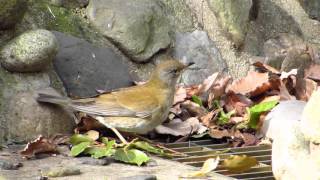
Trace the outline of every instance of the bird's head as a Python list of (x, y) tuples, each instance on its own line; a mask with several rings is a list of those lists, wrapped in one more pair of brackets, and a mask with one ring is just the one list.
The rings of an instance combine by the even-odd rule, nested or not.
[(175, 87), (175, 85), (179, 76), (180, 76), (184, 69), (195, 63), (184, 64), (178, 61), (174, 60), (168, 60), (159, 64), (156, 68), (152, 76), (151, 80), (155, 80), (160, 82), (157, 83), (163, 83), (164, 85), (171, 86)]

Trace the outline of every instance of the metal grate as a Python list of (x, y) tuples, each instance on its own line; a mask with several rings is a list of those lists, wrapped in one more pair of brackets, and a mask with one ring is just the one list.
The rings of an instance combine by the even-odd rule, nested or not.
[(230, 148), (230, 144), (214, 144), (212, 140), (201, 140), (197, 141), (193, 141), (176, 143), (172, 143), (166, 144), (166, 147), (185, 154), (188, 156), (184, 157), (174, 158), (173, 160), (189, 165), (197, 167), (201, 167), (203, 164), (203, 162), (209, 158), (214, 158), (218, 155), (222, 161), (231, 155), (246, 155), (255, 157), (259, 161), (259, 165), (250, 169), (250, 171), (238, 174), (231, 173), (219, 166), (215, 172), (221, 174), (234, 178), (238, 179), (255, 180), (273, 180), (274, 178), (272, 173), (271, 162), (271, 146), (267, 145), (254, 146), (246, 147), (234, 148)]

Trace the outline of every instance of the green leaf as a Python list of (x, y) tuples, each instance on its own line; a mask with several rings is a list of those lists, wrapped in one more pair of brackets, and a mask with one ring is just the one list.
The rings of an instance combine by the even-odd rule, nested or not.
[(230, 157), (226, 158), (223, 162), (222, 166), (231, 172), (237, 173), (241, 173), (249, 170), (253, 167), (259, 164), (255, 157), (251, 157), (246, 155), (231, 155)]
[(193, 102), (197, 103), (198, 105), (203, 106), (202, 100), (200, 99), (201, 98), (195, 95), (194, 95), (191, 97)]
[(82, 142), (78, 144), (73, 146), (71, 149), (71, 156), (76, 156), (83, 152), (84, 150), (90, 146), (91, 142)]
[(137, 164), (139, 166), (144, 163), (148, 161), (149, 161), (150, 158), (143, 152), (139, 150), (135, 149), (126, 150), (123, 148), (119, 148), (121, 149), (117, 149), (114, 155), (115, 159), (120, 161), (132, 164)]
[(106, 147), (87, 147), (89, 148), (85, 149), (84, 153), (86, 154), (90, 154), (91, 156), (91, 157), (95, 158), (99, 159), (97, 158), (105, 157), (109, 157), (113, 154), (112, 153), (111, 149), (109, 149)]
[(138, 141), (133, 143), (136, 148), (139, 149), (144, 150), (148, 152), (150, 152), (156, 154), (162, 155), (164, 154), (164, 150), (157, 148), (144, 141)]
[(219, 114), (218, 120), (218, 124), (223, 125), (228, 123), (232, 115), (235, 114), (235, 110), (233, 110), (227, 113), (224, 112), (222, 108), (221, 109), (221, 110)]
[(74, 134), (74, 135), (70, 137), (70, 142), (72, 145), (76, 145), (81, 143), (84, 142), (93, 142), (93, 140), (89, 137), (85, 135), (79, 134)]
[(107, 137), (101, 137), (100, 140), (102, 143), (107, 144), (108, 144), (109, 141)]
[(270, 102), (266, 102), (260, 103), (251, 107), (248, 110), (247, 108), (247, 112), (249, 116), (248, 126), (251, 128), (256, 129), (257, 127), (258, 121), (261, 114), (262, 113), (270, 110), (277, 105), (278, 101), (268, 101)]
[(108, 149), (112, 149), (112, 147), (116, 144), (115, 140), (110, 140), (112, 141), (108, 141), (106, 145), (106, 146)]
[(114, 150), (113, 151), (113, 146), (115, 143), (115, 141), (113, 140), (111, 141), (105, 142), (108, 143), (104, 146), (94, 146), (86, 148), (84, 151), (85, 154), (89, 154), (94, 158), (109, 157), (113, 154)]
[(207, 131), (203, 132), (205, 133), (197, 134), (193, 135), (192, 138), (196, 138), (196, 139), (204, 137), (209, 135), (209, 132)]

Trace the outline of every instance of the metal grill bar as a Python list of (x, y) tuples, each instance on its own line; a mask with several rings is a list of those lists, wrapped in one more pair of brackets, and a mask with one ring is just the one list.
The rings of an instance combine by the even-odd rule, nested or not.
[(231, 155), (246, 155), (254, 157), (261, 163), (257, 166), (252, 168), (247, 172), (241, 173), (232, 173), (225, 169), (221, 166), (218, 167), (215, 172), (224, 175), (234, 178), (238, 179), (259, 180), (269, 180), (274, 179), (272, 172), (271, 163), (271, 146), (266, 145), (245, 147), (236, 148), (230, 147), (230, 145), (226, 143), (222, 144), (215, 144), (215, 140), (200, 140), (198, 141), (192, 141), (186, 142), (172, 143), (166, 144), (166, 148), (167, 147), (176, 151), (181, 152), (187, 155), (186, 157), (182, 157), (174, 158), (173, 160), (186, 164), (200, 168), (203, 164), (205, 160), (219, 156), (221, 161), (227, 158)]

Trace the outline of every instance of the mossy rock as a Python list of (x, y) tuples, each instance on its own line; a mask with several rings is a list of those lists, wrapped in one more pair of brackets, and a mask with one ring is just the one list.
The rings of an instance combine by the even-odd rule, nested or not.
[(44, 29), (58, 31), (84, 39), (94, 44), (99, 45), (104, 45), (106, 44), (105, 40), (102, 35), (101, 35), (92, 27), (89, 24), (86, 20), (73, 12), (72, 10), (52, 5), (48, 2), (44, 0), (30, 0), (29, 2), (27, 11), (21, 22), (17, 26), (17, 33), (19, 34), (32, 29)]
[(12, 27), (18, 22), (19, 22), (27, 8), (27, 0), (0, 0), (0, 30), (13, 28)]

